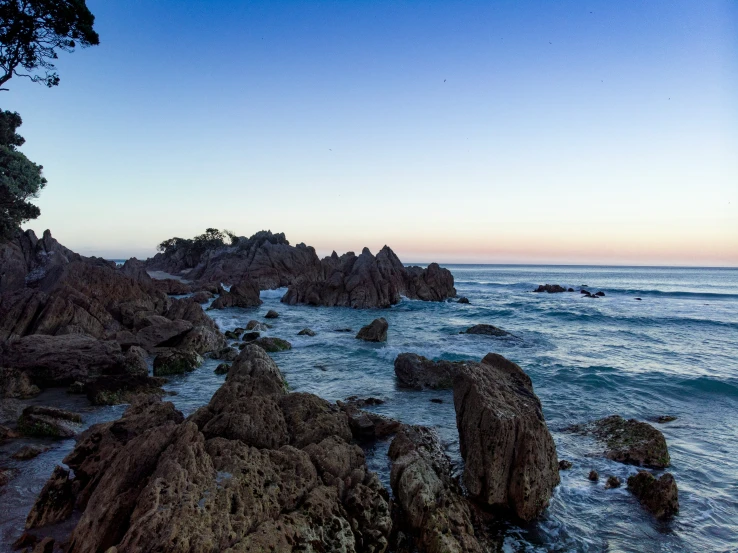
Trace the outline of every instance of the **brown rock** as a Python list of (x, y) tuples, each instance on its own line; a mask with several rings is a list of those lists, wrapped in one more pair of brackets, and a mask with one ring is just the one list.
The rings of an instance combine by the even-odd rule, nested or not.
[(184, 373), (193, 371), (201, 365), (204, 360), (195, 351), (177, 350), (172, 349), (159, 353), (155, 358), (153, 364), (153, 372), (154, 376), (165, 376)]
[(551, 293), (559, 293), (566, 292), (567, 289), (559, 285), (544, 284), (546, 285), (540, 285), (534, 292), (540, 293), (544, 292)]
[(621, 481), (619, 477), (612, 475), (607, 478), (605, 485), (605, 489), (610, 489), (617, 488), (621, 487)]
[(25, 526), (26, 530), (57, 523), (66, 519), (71, 515), (74, 505), (74, 495), (72, 489), (72, 483), (69, 477), (70, 472), (57, 465), (50, 478), (41, 491), (35, 503), (27, 517)]
[(482, 335), (495, 336), (500, 337), (509, 335), (509, 333), (499, 328), (492, 325), (484, 324), (480, 324), (470, 327), (463, 332), (466, 334), (471, 334)]
[(271, 309), (266, 313), (265, 318), (270, 319), (274, 319), (279, 317), (279, 314), (274, 310)]
[(656, 479), (654, 475), (646, 471), (639, 471), (636, 475), (630, 476), (627, 481), (628, 489), (638, 498), (642, 505), (654, 515), (657, 519), (664, 519), (674, 516), (679, 510), (678, 493), (678, 489), (673, 475), (667, 473)]
[(555, 446), (544, 419), (540, 402), (534, 393), (530, 379), (519, 366), (499, 355), (490, 353), (479, 363), (468, 363), (454, 378), (454, 398), (461, 453), (465, 461), (464, 482), (471, 496), (484, 504), (508, 509), (522, 520), (531, 520), (540, 514), (547, 506), (554, 488), (559, 483), (558, 462)]
[(79, 414), (53, 407), (35, 405), (31, 405), (23, 409), (22, 413), (18, 420), (18, 430), (24, 435), (29, 436), (63, 438), (73, 437), (76, 433), (75, 423), (81, 423), (82, 420)]
[(591, 470), (588, 476), (588, 478), (590, 481), (597, 482), (599, 479), (599, 475), (597, 471), (593, 469), (594, 470)]
[(355, 337), (358, 339), (371, 342), (385, 342), (387, 339), (388, 322), (383, 318), (377, 318), (368, 325), (362, 327)]
[(402, 353), (395, 359), (394, 367), (399, 387), (418, 389), (437, 389), (452, 388), (454, 375), (464, 366), (464, 362), (434, 361), (413, 353)]
[[(272, 353), (289, 350), (292, 347), (289, 341), (274, 337), (263, 337), (253, 340), (254, 344), (262, 348), (266, 351)], [(246, 333), (243, 339), (248, 341), (252, 337), (252, 333)]]
[(199, 291), (191, 296), (192, 300), (200, 304), (204, 304), (214, 297), (214, 294), (208, 291)]
[(165, 379), (138, 374), (127, 374), (123, 375), (109, 375), (101, 376), (89, 382), (84, 385), (84, 391), (92, 405), (115, 405), (125, 403), (130, 403), (133, 397), (139, 394), (152, 394), (160, 396), (164, 395), (164, 390), (160, 387), (165, 383)]
[(259, 287), (257, 282), (247, 277), (232, 286), (229, 291), (223, 291), (219, 297), (214, 300), (210, 307), (212, 309), (220, 309), (228, 307), (237, 307), (246, 308), (255, 307), (262, 304), (259, 294)]
[(161, 324), (153, 324), (139, 330), (136, 336), (138, 341), (142, 347), (150, 351), (157, 347), (165, 347), (166, 343), (174, 342), (184, 337), (193, 327), (191, 322), (179, 319), (177, 320), (170, 320), (162, 321)]

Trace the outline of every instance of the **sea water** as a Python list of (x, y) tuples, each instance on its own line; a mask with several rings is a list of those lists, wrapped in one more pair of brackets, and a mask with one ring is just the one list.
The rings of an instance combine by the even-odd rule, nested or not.
[[(333, 402), (352, 396), (381, 398), (385, 403), (370, 409), (408, 423), (435, 427), (458, 473), (463, 470), (451, 391), (417, 391), (398, 388), (392, 362), (400, 352), (414, 352), (433, 359), (479, 360), (489, 352), (499, 353), (519, 364), (530, 375), (561, 458), (573, 462), (572, 470), (564, 471), (549, 507), (538, 521), (523, 525), (508, 523), (495, 530), (503, 535), (504, 552), (738, 552), (738, 269), (451, 265), (458, 293), (472, 303), (403, 301), (389, 309), (365, 310), (283, 305), (279, 301), (285, 290), (262, 291), (263, 306), (251, 309), (233, 308), (208, 312), (224, 331), (243, 326), (251, 319), (261, 320), (269, 308), (281, 314), (265, 334), (289, 340), (293, 349), (273, 354), (292, 391), (311, 392)], [(602, 446), (592, 440), (566, 431), (568, 426), (613, 414), (650, 421), (661, 415), (677, 416), (677, 421), (655, 425), (665, 434), (679, 491), (680, 512), (673, 520), (661, 523), (648, 514), (625, 488), (604, 490), (604, 480), (611, 474), (625, 479), (638, 469), (602, 458)], [(30, 462), (18, 463), (21, 476), (9, 485), (22, 486), (22, 491), (9, 493), (17, 505), (15, 519), (2, 525), (2, 537), (19, 534), (25, 513), (54, 466), (72, 446), (70, 441)], [(212, 373), (219, 361), (209, 360), (193, 373), (172, 378), (167, 388), (177, 394), (170, 399), (187, 415), (207, 402), (225, 378)], [(387, 343), (373, 344), (354, 339), (357, 330), (378, 316), (390, 322)], [(388, 486), (387, 441), (366, 450), (368, 464)], [(482, 323), (498, 326), (512, 334), (503, 338), (460, 334), (466, 327)], [(573, 288), (577, 291), (555, 294), (531, 292), (545, 282)], [(87, 418), (93, 421), (119, 416), (121, 407), (98, 409)], [(578, 292), (585, 285), (592, 292), (603, 291), (606, 296), (593, 300)], [(586, 479), (591, 468), (601, 473), (599, 484)], [(316, 336), (296, 336), (306, 326), (316, 332)]]

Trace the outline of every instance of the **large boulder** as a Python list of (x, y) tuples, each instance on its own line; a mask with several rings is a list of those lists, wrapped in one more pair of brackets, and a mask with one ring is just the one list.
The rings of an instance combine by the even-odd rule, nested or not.
[(387, 340), (388, 322), (383, 318), (374, 319), (369, 325), (362, 327), (355, 337), (358, 339), (371, 342), (384, 342)]
[(591, 435), (606, 446), (604, 454), (609, 459), (628, 464), (659, 469), (668, 467), (670, 463), (670, 458), (664, 435), (657, 429), (647, 423), (632, 419), (627, 420), (617, 415), (613, 415), (590, 423), (571, 427), (574, 431), (582, 434)]
[(454, 400), (461, 453), (465, 463), (463, 480), (471, 496), (484, 505), (504, 509), (523, 520), (532, 520), (547, 507), (553, 491), (559, 482), (558, 462), (555, 445), (544, 419), (540, 401), (533, 391), (531, 380), (518, 365), (497, 354), (490, 353), (479, 363), (468, 362), (454, 377)]
[(544, 285), (540, 285), (533, 291), (540, 294), (544, 292), (549, 293), (562, 293), (567, 291), (567, 288), (561, 287), (563, 286), (557, 285), (546, 284)]
[[(251, 342), (259, 346), (268, 352), (273, 353), (284, 351), (291, 349), (292, 347), (291, 343), (280, 338), (274, 337), (259, 337)], [(246, 334), (243, 339), (247, 339)]]
[(82, 335), (71, 334), (62, 336), (32, 335), (6, 342), (0, 352), (0, 366), (16, 369), (25, 372), (34, 383), (43, 386), (64, 386), (76, 381), (83, 381), (102, 374), (115, 374), (124, 372), (125, 358), (118, 343), (113, 341), (105, 341)]
[(416, 544), (419, 550), (428, 553), (481, 553), (488, 550), (475, 534), (471, 505), (463, 496), (460, 488), (452, 477), (451, 465), (443, 452), (438, 436), (432, 429), (416, 426), (402, 426), (390, 445), (389, 456), (392, 461), (391, 482), (393, 491), (412, 534), (416, 536)]
[(394, 360), (394, 367), (399, 387), (418, 389), (443, 389), (452, 387), (454, 376), (464, 366), (464, 362), (452, 362), (443, 360), (435, 361), (413, 353), (402, 353)]
[(628, 488), (639, 500), (643, 506), (659, 519), (667, 519), (679, 512), (678, 489), (673, 475), (666, 473), (657, 478), (649, 472), (641, 470), (635, 475), (630, 476), (627, 481)]
[[(152, 399), (132, 404), (121, 420), (90, 427), (64, 462), (75, 472), (57, 475), (49, 484), (50, 492), (67, 486), (80, 516), (65, 544), (67, 552), (90, 553), (115, 548), (119, 551), (198, 551), (205, 550), (386, 552), (391, 528), (389, 500), (377, 477), (367, 470), (362, 450), (353, 444), (345, 413), (311, 394), (286, 394), (283, 377), (274, 362), (261, 348), (247, 345), (233, 364), (226, 380), (209, 403), (186, 420), (168, 404)], [(38, 499), (32, 513), (44, 513), (53, 503), (53, 492)], [(52, 522), (69, 516), (66, 511)]]
[(165, 376), (184, 373), (193, 371), (201, 365), (203, 360), (200, 355), (193, 351), (170, 349), (157, 354), (153, 363), (153, 374), (156, 376)]
[(258, 283), (252, 279), (247, 277), (232, 286), (229, 291), (223, 291), (218, 298), (214, 300), (209, 309), (220, 309), (228, 307), (237, 307), (246, 308), (255, 307), (261, 305), (262, 301), (259, 296), (259, 290)]
[(64, 438), (73, 437), (76, 433), (76, 424), (80, 424), (82, 420), (79, 414), (53, 407), (34, 405), (25, 408), (18, 420), (18, 430), (23, 434), (27, 436), (41, 437)]
[(415, 266), (406, 268), (404, 295), (412, 299), (417, 299), (425, 301), (442, 301), (448, 298), (452, 298), (456, 296), (456, 291), (454, 287), (454, 279), (451, 273), (446, 269), (442, 268), (436, 263), (432, 263), (425, 268)]

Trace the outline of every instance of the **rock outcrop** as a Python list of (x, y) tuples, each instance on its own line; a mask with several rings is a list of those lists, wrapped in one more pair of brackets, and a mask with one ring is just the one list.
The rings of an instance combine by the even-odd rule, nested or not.
[(442, 450), (440, 442), (434, 431), (428, 428), (416, 426), (403, 426), (393, 440), (389, 450), (389, 456), (392, 461), (391, 484), (407, 526), (416, 536), (416, 545), (418, 550), (428, 553), (481, 553), (488, 550), (475, 534), (470, 503), (462, 496), (460, 488), (451, 475), (451, 465)]
[[(247, 345), (233, 364), (226, 380), (207, 405), (185, 420), (171, 405), (152, 398), (133, 403), (120, 420), (93, 426), (83, 434), (73, 452), (64, 461), (74, 473), (56, 473), (28, 516), (29, 528), (56, 504), (54, 491), (82, 513), (64, 549), (71, 553), (90, 553), (116, 547), (118, 551), (238, 550), (243, 552), (304, 550), (309, 551), (386, 552), (391, 529), (389, 499), (375, 475), (367, 471), (362, 450), (351, 442), (351, 433), (345, 413), (316, 396), (286, 392), (283, 377), (274, 362), (261, 348)], [(45, 522), (56, 522), (69, 516), (70, 510), (55, 509)]]
[(370, 342), (384, 342), (387, 340), (388, 322), (383, 318), (379, 318), (374, 320), (368, 325), (361, 328), (355, 337), (358, 339)]
[(501, 337), (511, 335), (507, 332), (495, 326), (487, 324), (477, 324), (463, 331), (463, 333), (468, 334), (483, 335)]
[(639, 500), (643, 506), (659, 519), (667, 519), (679, 512), (678, 490), (674, 476), (668, 473), (662, 475), (658, 479), (649, 472), (641, 470), (635, 475), (629, 477), (627, 481), (627, 487)]
[(452, 387), (454, 378), (458, 371), (464, 366), (464, 362), (452, 362), (443, 360), (435, 361), (413, 353), (402, 353), (394, 360), (394, 367), (399, 387), (418, 389), (443, 389)]
[(366, 247), (359, 256), (349, 252), (340, 257), (335, 252), (321, 261), (321, 273), (319, 279), (303, 279), (291, 285), (282, 300), (283, 303), (362, 308), (384, 308), (399, 303), (402, 294), (411, 299), (419, 299), (429, 301), (441, 301), (456, 295), (451, 273), (433, 263), (426, 268), (414, 267), (406, 268), (389, 247), (385, 246), (375, 257)]
[(544, 285), (540, 285), (532, 292), (540, 293), (544, 292), (549, 293), (562, 293), (567, 291), (567, 288), (561, 287), (563, 286), (557, 285), (546, 284)]
[(659, 469), (669, 467), (670, 459), (665, 438), (660, 431), (647, 423), (632, 419), (626, 420), (616, 414), (587, 424), (579, 425), (570, 428), (575, 432), (592, 436), (607, 446), (604, 455), (609, 459), (628, 464)]
[(522, 520), (531, 520), (540, 514), (547, 506), (553, 490), (559, 482), (558, 460), (554, 443), (543, 416), (540, 401), (533, 391), (531, 380), (519, 366), (497, 354), (490, 353), (479, 363), (468, 362), (454, 377), (454, 401), (461, 453), (465, 461), (463, 480), (471, 496), (482, 504), (507, 510)]

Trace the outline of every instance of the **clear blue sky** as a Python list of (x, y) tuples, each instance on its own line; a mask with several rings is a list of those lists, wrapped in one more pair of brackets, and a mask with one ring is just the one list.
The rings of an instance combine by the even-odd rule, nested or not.
[(43, 215), (26, 226), (40, 231), (48, 227), (61, 242), (83, 253), (118, 257), (151, 255), (162, 238), (197, 235), (210, 225), (248, 235), (262, 228), (285, 232), (291, 241), (312, 244), (322, 253), (391, 245), (404, 260), (738, 265), (738, 1), (513, 2), (362, 2), (268, 2), (157, 0), (88, 0), (102, 44), (59, 59), (60, 86), (51, 90), (14, 78), (0, 95), (1, 107), (22, 113), (26, 155), (44, 166), (49, 185), (38, 200)]

